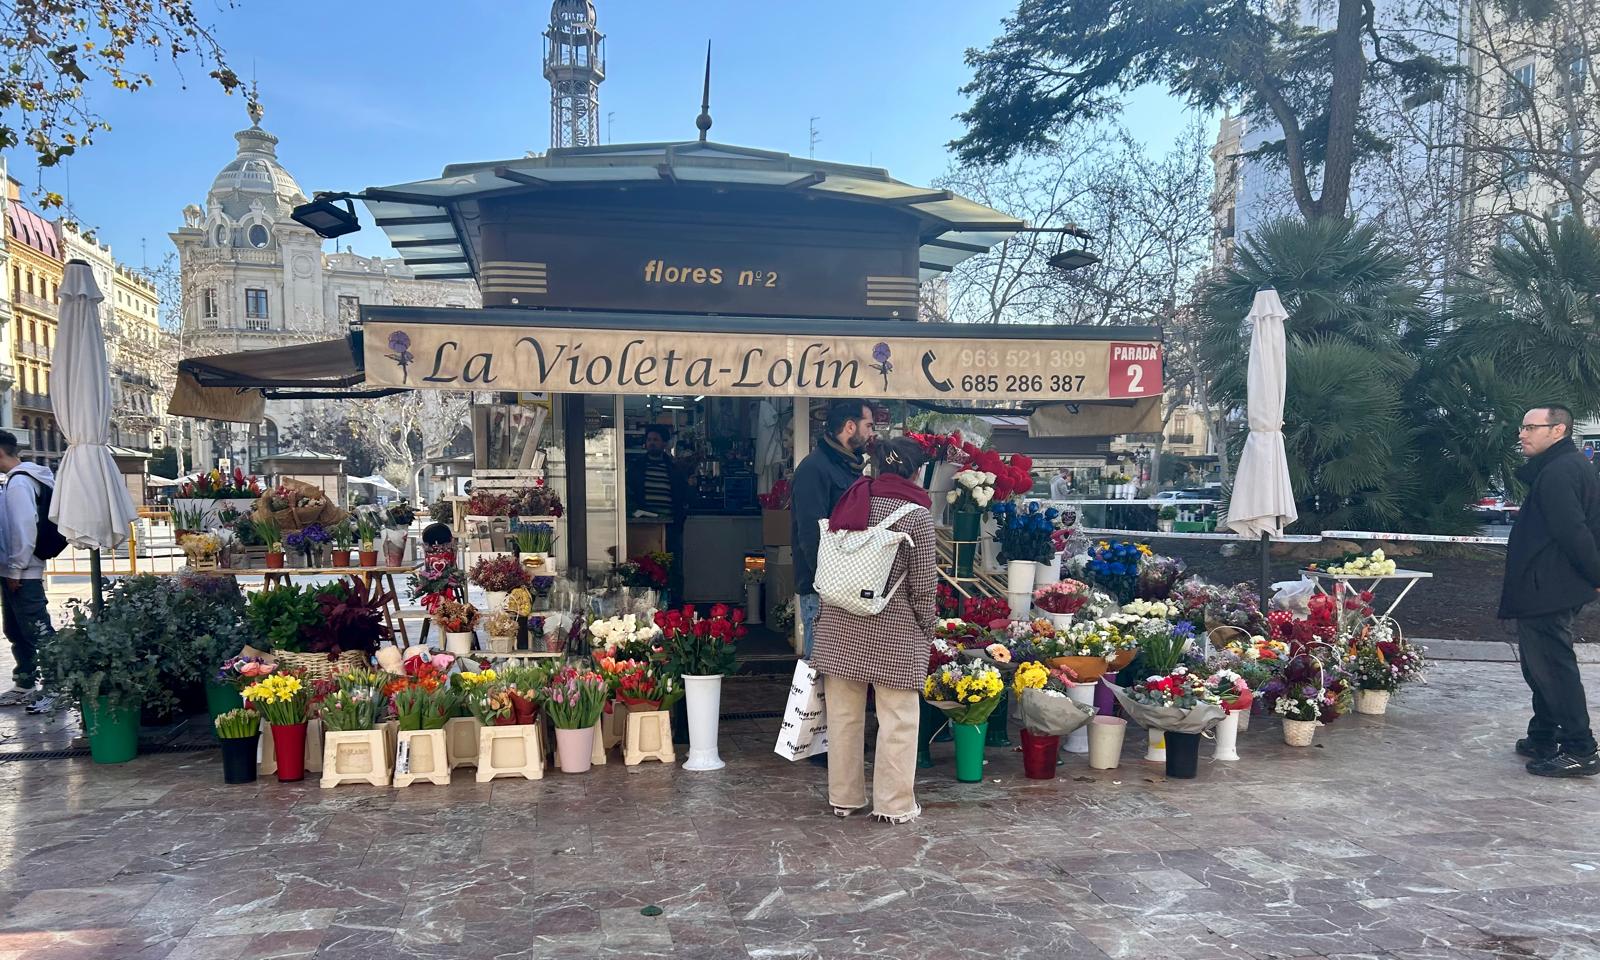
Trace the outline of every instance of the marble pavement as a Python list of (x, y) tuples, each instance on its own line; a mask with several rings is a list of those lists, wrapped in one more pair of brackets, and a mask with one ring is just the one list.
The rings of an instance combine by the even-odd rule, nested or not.
[[(774, 757), (776, 718), (726, 720), (721, 743), (727, 769), (700, 775), (650, 764), (528, 782), (321, 790), (315, 782), (224, 787), (216, 751), (148, 755), (122, 767), (95, 767), (85, 759), (0, 762), (0, 959), (246, 960), (250, 958), (695, 958), (701, 960), (1040, 958), (1442, 960), (1600, 960), (1600, 780), (1567, 782), (1529, 778), (1509, 749), (1524, 722), (1525, 695), (1515, 664), (1439, 663), (1429, 684), (1398, 699), (1386, 718), (1348, 717), (1321, 731), (1313, 749), (1284, 747), (1276, 723), (1259, 718), (1241, 739), (1241, 763), (1203, 763), (1198, 781), (1168, 782), (1142, 757), (1143, 735), (1131, 731), (1121, 770), (1097, 773), (1072, 757), (1054, 782), (1025, 781), (1018, 753), (991, 748), (985, 783), (956, 784), (949, 744), (935, 745), (938, 766), (918, 780), (924, 818), (903, 827), (829, 816), (819, 768)], [(730, 684), (726, 711), (777, 711), (784, 687), (758, 679)], [(10, 709), (0, 717), (13, 751), (54, 739)]]

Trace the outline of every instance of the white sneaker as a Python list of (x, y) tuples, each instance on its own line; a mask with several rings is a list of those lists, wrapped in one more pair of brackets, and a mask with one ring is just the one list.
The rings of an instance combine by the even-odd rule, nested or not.
[(53, 710), (57, 698), (40, 693), (35, 698), (26, 708), (27, 712), (31, 714), (48, 714)]

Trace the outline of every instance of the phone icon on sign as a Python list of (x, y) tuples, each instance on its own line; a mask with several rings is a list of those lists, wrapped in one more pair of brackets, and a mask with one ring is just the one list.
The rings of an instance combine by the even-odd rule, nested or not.
[(936, 360), (936, 354), (931, 350), (927, 350), (922, 357), (921, 364), (925, 377), (932, 386), (941, 392), (949, 392), (954, 389), (952, 383), (947, 379), (940, 379), (935, 377), (932, 372), (932, 365)]

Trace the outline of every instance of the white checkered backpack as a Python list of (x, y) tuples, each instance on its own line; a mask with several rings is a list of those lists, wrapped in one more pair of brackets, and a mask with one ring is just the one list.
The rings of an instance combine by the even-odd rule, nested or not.
[(890, 586), (888, 579), (901, 544), (910, 544), (911, 536), (889, 528), (917, 507), (914, 503), (905, 503), (878, 523), (863, 530), (830, 531), (828, 519), (819, 520), (821, 530), (814, 586), (821, 602), (859, 616), (871, 616), (880, 613), (902, 583), (903, 577)]

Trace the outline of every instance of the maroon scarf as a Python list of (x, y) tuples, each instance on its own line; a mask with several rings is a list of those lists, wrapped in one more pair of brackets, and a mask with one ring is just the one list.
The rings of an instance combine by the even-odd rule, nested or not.
[(860, 477), (848, 488), (836, 505), (829, 518), (829, 530), (865, 530), (869, 526), (871, 499), (877, 497), (906, 501), (927, 508), (932, 505), (928, 492), (908, 479), (893, 474), (878, 478)]

